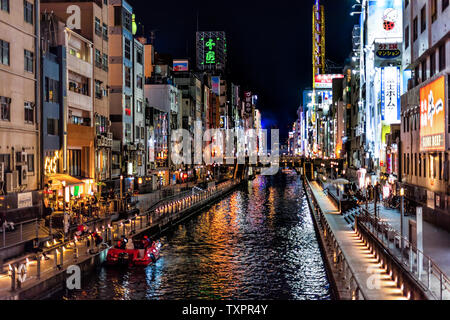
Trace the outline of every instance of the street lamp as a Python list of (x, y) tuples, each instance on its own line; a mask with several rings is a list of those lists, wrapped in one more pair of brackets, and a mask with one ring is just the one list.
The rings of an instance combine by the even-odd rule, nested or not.
[(400, 232), (401, 236), (400, 241), (400, 247), (402, 255), (403, 255), (403, 227), (404, 221), (403, 223), (404, 207), (404, 196), (405, 192), (403, 186), (400, 190), (401, 203), (400, 220)]

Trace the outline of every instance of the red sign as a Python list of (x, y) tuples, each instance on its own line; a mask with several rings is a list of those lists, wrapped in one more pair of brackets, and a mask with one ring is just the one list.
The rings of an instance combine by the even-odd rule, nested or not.
[(331, 89), (332, 87), (332, 81), (334, 78), (338, 78), (340, 79), (344, 78), (344, 75), (340, 74), (322, 74), (320, 75), (316, 75), (315, 78), (315, 88), (326, 88)]

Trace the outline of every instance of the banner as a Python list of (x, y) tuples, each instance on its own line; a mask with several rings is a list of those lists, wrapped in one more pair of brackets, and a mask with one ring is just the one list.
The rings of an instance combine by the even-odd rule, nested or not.
[(33, 206), (32, 201), (32, 192), (27, 192), (29, 193), (20, 193), (16, 196), (18, 196), (18, 202), (17, 207), (18, 209), (23, 208), (31, 207)]

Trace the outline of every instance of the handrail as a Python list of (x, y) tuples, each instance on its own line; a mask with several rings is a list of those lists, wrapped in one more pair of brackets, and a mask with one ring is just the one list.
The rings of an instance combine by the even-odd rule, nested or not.
[[(340, 243), (335, 237), (329, 224), (322, 211), (319, 206), (313, 204), (318, 202), (313, 192), (312, 191), (309, 180), (305, 177), (306, 182), (304, 185), (308, 187), (306, 189), (307, 195), (308, 200), (312, 209), (316, 211), (320, 220), (318, 221), (317, 225), (322, 228), (322, 233), (326, 231), (332, 238), (332, 242), (336, 244), (340, 252), (342, 252)], [(353, 279), (356, 284), (358, 291), (362, 296), (365, 301), (367, 298), (361, 288), (365, 287), (361, 285), (358, 280), (355, 276), (356, 272), (352, 267), (346, 260), (344, 255), (343, 261), (346, 265), (350, 271), (351, 275), (351, 279)], [(323, 222), (326, 226), (326, 230), (322, 224)], [(313, 199), (312, 204), (308, 199)]]
[[(446, 273), (441, 270), (431, 257), (430, 257), (420, 250), (406, 238), (401, 236), (401, 234), (388, 223), (379, 218), (372, 215), (365, 208), (361, 208), (361, 214), (359, 217), (359, 221), (364, 224), (368, 223), (372, 226), (372, 230), (367, 228), (370, 233), (378, 240), (385, 245), (385, 239), (380, 239), (379, 234), (383, 235), (389, 233), (393, 234), (394, 243), (396, 238), (404, 243), (403, 250), (405, 251), (400, 251), (401, 259), (401, 264), (409, 267), (408, 272), (418, 281), (427, 288), (433, 297), (440, 300), (442, 299), (442, 285), (444, 285), (450, 293), (450, 280)], [(440, 291), (438, 296), (432, 291), (431, 287), (430, 278), (431, 274), (428, 274), (427, 281), (422, 280), (423, 276), (416, 276), (415, 272), (413, 272), (414, 262), (414, 258), (411, 254), (408, 259), (404, 262), (404, 255), (406, 248), (409, 248), (410, 253), (416, 253), (416, 260), (428, 261), (429, 265), (429, 270), (431, 273), (435, 273), (440, 280)], [(394, 256), (398, 255), (389, 245), (390, 237), (387, 238), (388, 243), (387, 250)], [(422, 265), (420, 269), (424, 274), (425, 272)], [(373, 228), (377, 228), (377, 232), (373, 231)], [(420, 256), (423, 259), (419, 259)]]

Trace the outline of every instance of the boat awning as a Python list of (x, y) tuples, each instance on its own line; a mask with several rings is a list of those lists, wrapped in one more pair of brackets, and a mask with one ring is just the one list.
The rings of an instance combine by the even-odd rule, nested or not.
[(79, 185), (84, 184), (84, 182), (78, 179), (66, 174), (54, 174), (52, 175), (47, 177), (47, 178), (49, 182), (52, 181), (52, 184), (62, 184), (62, 183), (64, 180), (67, 186), (74, 185)]

